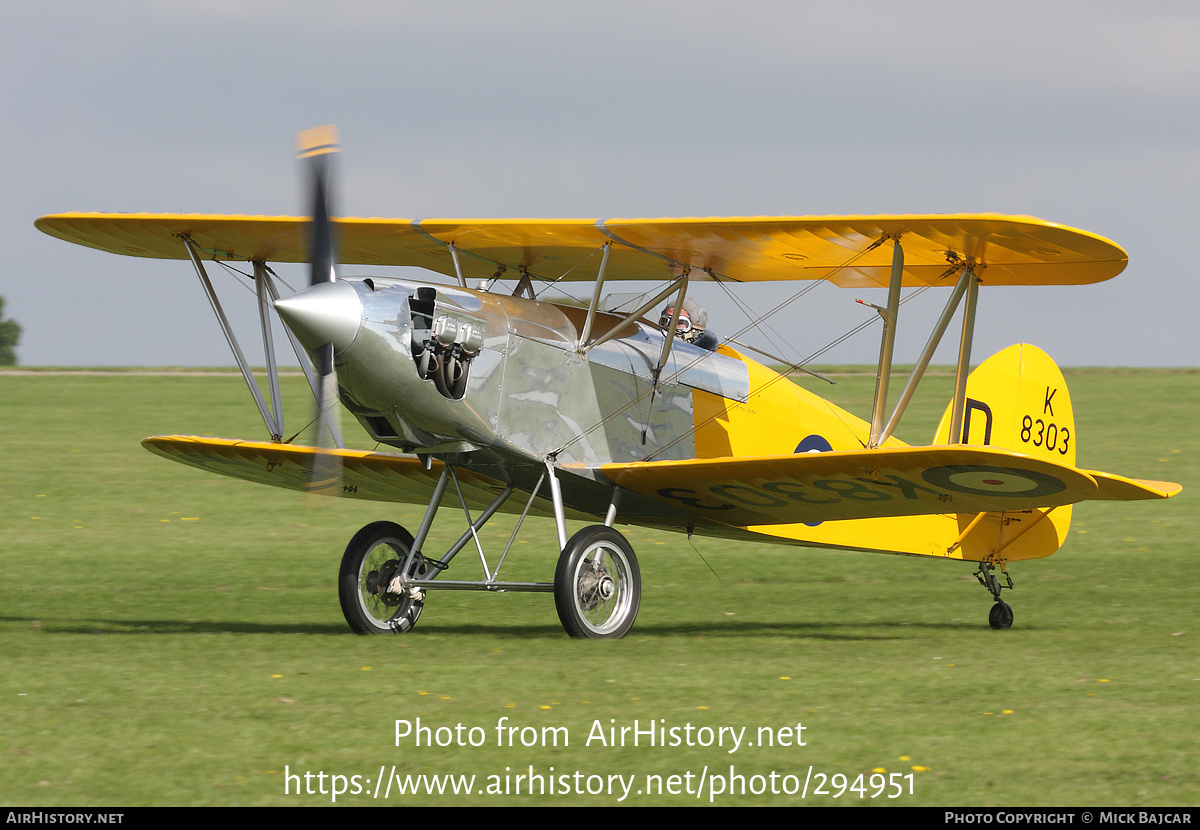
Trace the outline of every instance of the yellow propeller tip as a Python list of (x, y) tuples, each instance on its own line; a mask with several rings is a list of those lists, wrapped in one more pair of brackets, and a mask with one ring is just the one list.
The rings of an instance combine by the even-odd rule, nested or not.
[(297, 134), (296, 141), (297, 156), (301, 159), (324, 154), (340, 152), (337, 127), (333, 125), (326, 125), (305, 130)]

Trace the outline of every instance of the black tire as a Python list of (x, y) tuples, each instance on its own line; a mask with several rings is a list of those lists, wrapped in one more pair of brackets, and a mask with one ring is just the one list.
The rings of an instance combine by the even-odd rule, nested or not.
[(603, 525), (585, 527), (573, 535), (559, 559), (554, 580), (555, 603), (561, 623), (568, 634), (574, 638), (603, 639), (620, 638), (626, 634), (634, 623), (640, 604), (640, 570), (632, 548), (619, 532)]
[[(415, 625), (423, 609), (424, 598), (387, 592), (387, 587), (411, 551), (414, 540), (409, 532), (395, 523), (379, 520), (360, 529), (348, 544), (342, 560), (339, 578), (339, 598), (344, 616), (351, 629), (358, 634), (376, 634), (405, 633)], [(411, 569), (410, 575), (424, 575), (425, 567), (419, 560)]]
[(989, 613), (989, 623), (992, 629), (999, 630), (1005, 630), (1011, 628), (1014, 618), (1014, 613), (1011, 607), (1007, 603), (997, 600), (992, 607)]

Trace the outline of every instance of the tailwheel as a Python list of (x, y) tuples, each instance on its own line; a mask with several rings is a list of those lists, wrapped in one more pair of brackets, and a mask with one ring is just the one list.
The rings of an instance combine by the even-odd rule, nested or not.
[(558, 561), (554, 583), (555, 603), (561, 623), (570, 636), (578, 638), (600, 639), (619, 638), (627, 633), (635, 620), (640, 604), (640, 570), (632, 548), (618, 531), (603, 525), (593, 525), (578, 531), (568, 542)]
[(995, 564), (988, 562), (979, 562), (980, 569), (975, 575), (978, 580), (992, 595), (994, 599), (994, 603), (989, 613), (989, 624), (993, 630), (1005, 630), (1011, 628), (1014, 618), (1014, 614), (1012, 608), (1000, 599), (1000, 591), (1006, 588), (1011, 590), (1013, 586), (1012, 579), (1002, 563), (1001, 572), (1004, 578), (1004, 585), (994, 572)]
[(1012, 608), (1005, 602), (997, 600), (992, 607), (989, 613), (989, 623), (992, 629), (999, 630), (1004, 630), (1010, 628), (1013, 622), (1014, 616)]
[[(403, 633), (412, 629), (423, 610), (424, 590), (393, 585), (414, 544), (413, 536), (402, 527), (391, 522), (381, 521), (364, 526), (349, 542), (342, 560), (339, 579), (339, 597), (344, 616), (351, 629), (359, 634)], [(409, 570), (409, 577), (423, 577), (426, 570), (424, 559), (418, 557)]]

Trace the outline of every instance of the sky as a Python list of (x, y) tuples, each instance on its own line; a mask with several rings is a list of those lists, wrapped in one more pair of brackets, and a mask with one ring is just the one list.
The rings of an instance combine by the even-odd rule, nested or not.
[[(303, 214), (294, 134), (330, 122), (340, 128), (338, 203), (344, 215), (400, 217), (656, 217), (991, 212), (1030, 215), (1107, 236), (1129, 251), (1129, 268), (1105, 284), (1066, 288), (982, 288), (976, 326), (975, 361), (1016, 341), (1038, 344), (1063, 366), (1198, 366), (1200, 284), (1180, 262), (1200, 224), (1200, 5), (1193, 2), (855, 2), (652, 2), (468, 2), (220, 0), (7, 3), (0, 15), (0, 93), (3, 97), (0, 295), (24, 331), (17, 354), (22, 365), (233, 365), (233, 360), (189, 263), (116, 256), (61, 242), (34, 229), (37, 216), (68, 211)], [(874, 314), (855, 299), (883, 304), (885, 292), (820, 287), (771, 320), (774, 335), (750, 340), (792, 361), (809, 356)], [(914, 361), (948, 293), (931, 290), (903, 308), (896, 361)], [(221, 292), (252, 362), (261, 364), (252, 296), (228, 279)], [(875, 325), (821, 356), (821, 362), (872, 363), (880, 349)], [(707, 305), (717, 333), (739, 330), (746, 322), (713, 285), (691, 293)], [(797, 288), (784, 284), (748, 289), (738, 298), (763, 311)], [(934, 360), (953, 363), (958, 338), (952, 332)], [(296, 286), (303, 274), (280, 270)]]

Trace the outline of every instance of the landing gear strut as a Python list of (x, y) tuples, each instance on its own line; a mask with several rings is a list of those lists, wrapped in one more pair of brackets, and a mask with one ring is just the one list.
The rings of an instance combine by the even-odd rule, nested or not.
[[(547, 462), (503, 551), (493, 568), (485, 555), (477, 533), (514, 492), (514, 484), (507, 485), (479, 515), (473, 517), (454, 466), (445, 464), (416, 535), (391, 522), (381, 521), (364, 526), (351, 540), (343, 557), (339, 580), (339, 594), (343, 613), (351, 629), (360, 634), (407, 633), (420, 618), (429, 589), (553, 593), (559, 618), (568, 634), (576, 638), (605, 639), (624, 637), (634, 623), (640, 603), (641, 581), (637, 558), (625, 538), (608, 524), (585, 527), (567, 540), (563, 505), (551, 462)], [(553, 582), (500, 581), (499, 573), (520, 528), (543, 485), (549, 479), (561, 552)], [(462, 506), (468, 527), (438, 560), (422, 553), (435, 514), (451, 482)], [(482, 579), (449, 579), (441, 577), (460, 550), (474, 540), (484, 572)], [(606, 520), (612, 523), (620, 497), (615, 487)]]
[(979, 562), (980, 568), (975, 574), (980, 584), (987, 588), (994, 598), (994, 604), (989, 614), (989, 623), (992, 629), (999, 630), (1009, 629), (1012, 625), (1014, 618), (1014, 614), (1012, 608), (1000, 599), (1000, 591), (1005, 588), (1012, 590), (1014, 582), (1001, 565), (1001, 570), (1006, 584), (1001, 584), (1000, 580), (994, 572), (995, 565), (988, 562)]

